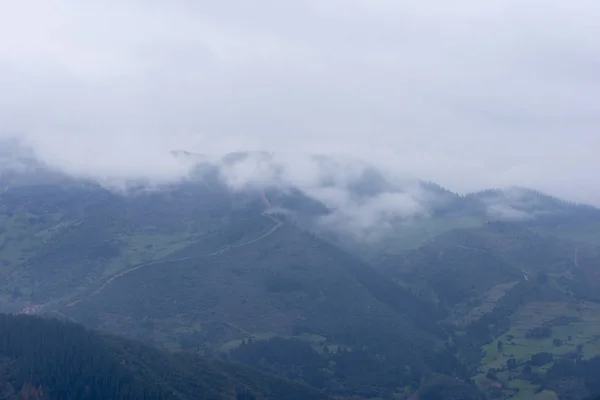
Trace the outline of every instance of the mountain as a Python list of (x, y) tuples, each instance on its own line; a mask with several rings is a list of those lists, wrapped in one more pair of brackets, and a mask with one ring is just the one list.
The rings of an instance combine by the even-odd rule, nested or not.
[[(76, 320), (95, 328), (123, 333), (169, 349), (194, 349), (202, 353), (243, 360), (260, 368), (261, 358), (250, 356), (264, 345), (278, 347), (277, 337), (292, 349), (299, 348), (315, 360), (313, 365), (296, 365), (293, 360), (262, 363), (263, 369), (301, 380), (340, 395), (358, 394), (368, 396), (411, 390), (421, 376), (432, 371), (442, 350), (443, 332), (432, 318), (438, 311), (434, 306), (422, 301), (384, 277), (368, 265), (300, 227), (295, 221), (328, 211), (297, 191), (251, 188), (234, 192), (210, 175), (207, 179), (186, 181), (155, 189), (130, 188), (127, 194), (111, 191), (91, 182), (73, 180), (66, 184), (61, 182), (11, 187), (0, 196), (0, 206), (4, 230), (2, 237), (2, 303), (5, 310), (31, 312)], [(360, 356), (362, 366), (370, 364), (389, 376), (387, 383), (375, 376), (368, 380), (354, 358)]]
[(330, 398), (307, 386), (270, 376), (242, 366), (224, 363), (185, 353), (167, 353), (125, 338), (86, 330), (81, 325), (36, 317), (0, 314), (0, 398), (5, 399), (165, 399), (234, 399), (238, 400), (269, 399), (325, 400)]
[[(423, 314), (434, 315), (437, 310), (385, 279), (367, 265), (360, 263), (331, 246), (281, 220), (263, 217), (248, 220), (248, 225), (259, 229), (245, 231), (249, 235), (241, 241), (228, 241), (230, 247), (207, 247), (205, 242), (193, 244), (161, 260), (141, 265), (111, 281), (104, 282), (96, 290), (58, 309), (64, 314), (102, 328), (163, 342), (167, 346), (173, 345), (199, 347), (211, 352), (227, 349), (236, 350), (242, 340), (258, 340), (278, 337), (311, 341), (315, 356), (326, 348), (350, 347), (364, 350), (368, 356), (365, 362), (375, 354), (381, 355), (380, 364), (392, 369), (398, 361), (413, 367), (413, 373), (423, 374), (435, 366), (426, 359), (434, 357), (441, 332), (431, 320), (422, 318)], [(351, 386), (357, 383), (347, 381), (339, 363), (330, 369), (331, 379), (325, 373), (321, 378), (325, 385), (337, 385), (332, 380), (344, 379), (344, 385)], [(406, 372), (396, 371), (394, 386), (410, 384), (414, 376)]]
[(122, 334), (170, 351), (184, 350), (222, 360), (239, 362), (338, 396), (387, 399), (434, 398), (444, 391), (455, 394), (455, 398), (502, 397), (520, 399), (594, 392), (581, 369), (568, 369), (578, 384), (552, 384), (553, 370), (566, 370), (568, 361), (587, 362), (600, 353), (599, 249), (600, 213), (595, 207), (569, 203), (529, 189), (513, 188), (458, 195), (430, 182), (402, 179), (363, 163), (320, 156), (310, 158), (306, 167), (313, 177), (299, 175), (278, 156), (267, 153), (236, 153), (217, 160), (196, 154), (176, 151), (173, 156), (191, 168), (188, 176), (168, 184), (124, 183), (114, 186), (65, 175), (40, 164), (46, 175), (13, 170), (0, 197), (0, 309), (9, 312), (31, 313), (80, 322), (91, 328)]

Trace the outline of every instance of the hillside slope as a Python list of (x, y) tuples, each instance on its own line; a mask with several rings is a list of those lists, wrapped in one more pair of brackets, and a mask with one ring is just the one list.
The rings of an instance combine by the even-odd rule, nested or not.
[(458, 356), (468, 368), (474, 382), (491, 398), (502, 396), (518, 400), (536, 398), (536, 393), (563, 398), (584, 398), (586, 391), (585, 374), (580, 371), (564, 371), (569, 378), (562, 379), (547, 370), (557, 371), (573, 361), (582, 362), (600, 354), (600, 308), (597, 291), (600, 254), (597, 248), (576, 237), (565, 237), (541, 229), (537, 230), (520, 221), (510, 222), (490, 222), (479, 228), (454, 230), (437, 236), (426, 245), (398, 256), (389, 256), (382, 259), (380, 270), (422, 299), (437, 304), (448, 313), (443, 322), (452, 336), (450, 343)]
[(184, 353), (169, 354), (128, 339), (89, 331), (78, 325), (35, 317), (0, 314), (0, 360), (4, 372), (1, 377), (0, 388), (3, 399), (21, 398), (40, 399), (193, 399), (236, 400), (267, 399), (326, 400), (328, 397), (306, 386), (269, 376), (241, 366), (227, 364)]
[[(268, 339), (273, 337), (300, 338), (320, 338), (312, 342), (318, 353), (325, 347), (344, 347), (366, 351), (368, 358), (379, 357), (380, 368), (396, 373), (395, 380), (387, 390), (409, 385), (414, 378), (435, 368), (435, 354), (441, 350), (439, 338), (443, 333), (435, 323), (436, 308), (418, 299), (365, 265), (277, 216), (248, 217), (245, 239), (222, 247), (212, 246), (206, 241), (200, 241), (172, 254), (165, 259), (138, 266), (107, 281), (96, 289), (57, 309), (61, 313), (100, 328), (125, 333), (167, 346), (200, 348), (210, 354), (235, 350), (244, 339)], [(341, 380), (347, 386), (353, 385), (339, 367), (330, 370), (336, 382)], [(396, 372), (398, 363), (410, 366), (412, 371)], [(334, 383), (323, 382), (324, 388)], [(302, 378), (304, 374), (289, 377)]]

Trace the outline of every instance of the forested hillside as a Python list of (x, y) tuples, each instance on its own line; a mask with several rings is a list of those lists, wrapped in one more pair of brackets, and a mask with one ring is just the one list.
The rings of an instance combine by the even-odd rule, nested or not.
[(241, 366), (227, 364), (184, 353), (169, 354), (131, 340), (87, 330), (80, 325), (37, 317), (0, 314), (0, 399), (49, 399), (98, 399), (235, 399), (239, 400), (266, 399), (327, 400), (327, 396), (305, 386), (266, 375)]

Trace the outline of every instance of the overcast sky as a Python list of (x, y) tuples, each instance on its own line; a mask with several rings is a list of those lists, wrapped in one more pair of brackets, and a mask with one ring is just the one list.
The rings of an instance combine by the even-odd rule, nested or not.
[(419, 0), (270, 0), (153, 0), (0, 0), (0, 130), (7, 134), (25, 135), (44, 158), (73, 170), (101, 173), (161, 174), (171, 166), (165, 152), (174, 148), (211, 153), (250, 149), (289, 152), (339, 153), (362, 157), (401, 172), (436, 181), (458, 191), (494, 186), (527, 185), (572, 199), (600, 203), (600, 9), (599, 0)]

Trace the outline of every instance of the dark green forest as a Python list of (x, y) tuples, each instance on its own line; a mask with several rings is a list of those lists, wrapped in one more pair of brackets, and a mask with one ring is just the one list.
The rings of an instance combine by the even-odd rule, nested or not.
[(243, 366), (228, 364), (187, 353), (167, 353), (132, 340), (90, 331), (78, 324), (30, 316), (0, 314), (0, 367), (2, 372), (0, 386), (0, 398), (5, 399), (158, 399), (241, 399), (245, 400), (272, 399), (306, 400), (313, 399), (328, 399), (327, 396), (300, 384), (263, 374)]

